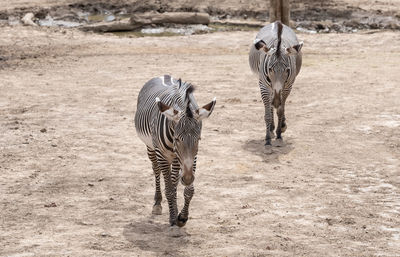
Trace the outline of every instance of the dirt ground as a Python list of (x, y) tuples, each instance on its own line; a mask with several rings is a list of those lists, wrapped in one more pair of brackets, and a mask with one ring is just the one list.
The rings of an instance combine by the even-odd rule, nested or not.
[[(367, 31), (351, 34), (297, 34), (303, 42), (303, 66), (288, 100), (286, 111), (288, 128), (284, 135), (285, 147), (274, 147), (272, 155), (264, 151), (264, 110), (256, 80), (248, 66), (248, 49), (257, 31), (216, 33), (201, 35), (172, 37), (123, 38), (112, 35), (99, 35), (73, 30), (2, 26), (0, 32), (0, 256), (400, 256), (400, 128), (399, 84), (400, 32), (380, 31)], [(190, 209), (190, 217), (186, 226), (178, 231), (169, 229), (167, 203), (163, 200), (163, 216), (151, 216), (154, 192), (154, 180), (144, 144), (136, 136), (133, 121), (138, 93), (142, 85), (151, 78), (164, 74), (170, 74), (197, 85), (195, 95), (199, 103), (207, 103), (216, 95), (217, 105), (211, 117), (204, 122), (195, 186), (196, 190)], [(182, 205), (182, 185), (177, 202)]]

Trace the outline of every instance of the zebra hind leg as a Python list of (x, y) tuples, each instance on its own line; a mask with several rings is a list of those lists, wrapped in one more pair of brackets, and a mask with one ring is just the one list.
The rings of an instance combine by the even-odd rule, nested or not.
[(265, 141), (266, 141), (265, 145), (267, 146), (271, 146), (271, 130), (273, 131), (274, 128), (273, 123), (273, 110), (271, 104), (271, 94), (270, 89), (268, 86), (264, 86), (260, 80), (259, 84), (261, 92), (261, 96), (264, 104), (265, 110), (265, 115), (264, 117), (266, 125), (266, 136)]
[(282, 123), (281, 132), (284, 133), (286, 131), (287, 127), (286, 122), (285, 115), (283, 115)]
[(274, 130), (275, 130), (274, 114), (274, 109), (271, 105), (271, 124), (270, 128), (271, 138), (274, 138), (275, 136)]
[(160, 185), (160, 178), (161, 172), (158, 166), (158, 164), (156, 156), (155, 151), (148, 148), (147, 150), (148, 156), (152, 163), (152, 166), (155, 177), (155, 185), (156, 191), (155, 189), (154, 203), (152, 211), (152, 214), (157, 215), (161, 215), (162, 213), (162, 208), (161, 204), (162, 200), (162, 195)]

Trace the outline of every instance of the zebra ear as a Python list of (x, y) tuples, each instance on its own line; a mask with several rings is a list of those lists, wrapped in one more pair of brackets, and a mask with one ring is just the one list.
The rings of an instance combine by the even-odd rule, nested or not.
[(263, 40), (259, 39), (257, 39), (254, 41), (254, 45), (257, 50), (263, 49), (262, 50), (267, 53), (271, 50), (266, 46), (266, 44)]
[(303, 45), (303, 42), (300, 42), (299, 44), (289, 48), (286, 48), (285, 54), (286, 53), (288, 55), (294, 55), (299, 53)]
[(214, 99), (209, 103), (200, 108), (195, 111), (195, 118), (199, 121), (200, 121), (204, 119), (209, 117), (213, 111), (214, 108), (216, 103), (216, 97), (214, 97)]
[(180, 112), (174, 109), (174, 108), (167, 105), (161, 102), (161, 101), (157, 96), (156, 101), (156, 102), (161, 113), (165, 115), (168, 119), (176, 121), (178, 121), (180, 116), (179, 113)]

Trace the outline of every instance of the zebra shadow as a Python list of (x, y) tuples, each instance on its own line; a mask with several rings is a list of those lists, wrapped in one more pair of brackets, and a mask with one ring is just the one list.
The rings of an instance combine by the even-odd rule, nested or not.
[(279, 156), (288, 154), (290, 152), (294, 149), (293, 143), (291, 139), (287, 137), (286, 137), (284, 142), (283, 145), (277, 146), (277, 144), (275, 140), (272, 141), (272, 147), (268, 150), (265, 146), (265, 140), (263, 139), (259, 139), (247, 140), (242, 146), (243, 149), (257, 155), (261, 157), (264, 162), (269, 162), (267, 163), (275, 162), (279, 162)]
[(185, 228), (172, 227), (165, 223), (161, 223), (154, 220), (154, 216), (151, 216), (138, 221), (132, 222), (124, 227), (123, 234), (126, 240), (134, 244), (135, 246), (152, 255), (159, 256), (185, 256), (180, 251), (181, 247), (186, 245), (189, 241), (190, 234), (187, 233)]

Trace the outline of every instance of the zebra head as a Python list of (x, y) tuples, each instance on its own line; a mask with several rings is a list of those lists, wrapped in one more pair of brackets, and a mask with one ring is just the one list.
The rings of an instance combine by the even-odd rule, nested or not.
[(165, 115), (172, 123), (174, 134), (173, 142), (174, 150), (180, 164), (182, 173), (181, 174), (181, 181), (183, 185), (188, 186), (192, 184), (194, 180), (194, 175), (196, 162), (196, 158), (198, 150), (198, 145), (201, 135), (201, 121), (210, 116), (216, 103), (216, 97), (212, 101), (202, 107), (192, 111), (190, 107), (190, 102), (187, 102), (185, 111), (177, 110), (172, 107), (161, 102), (159, 98), (157, 98), (158, 107), (161, 113)]

